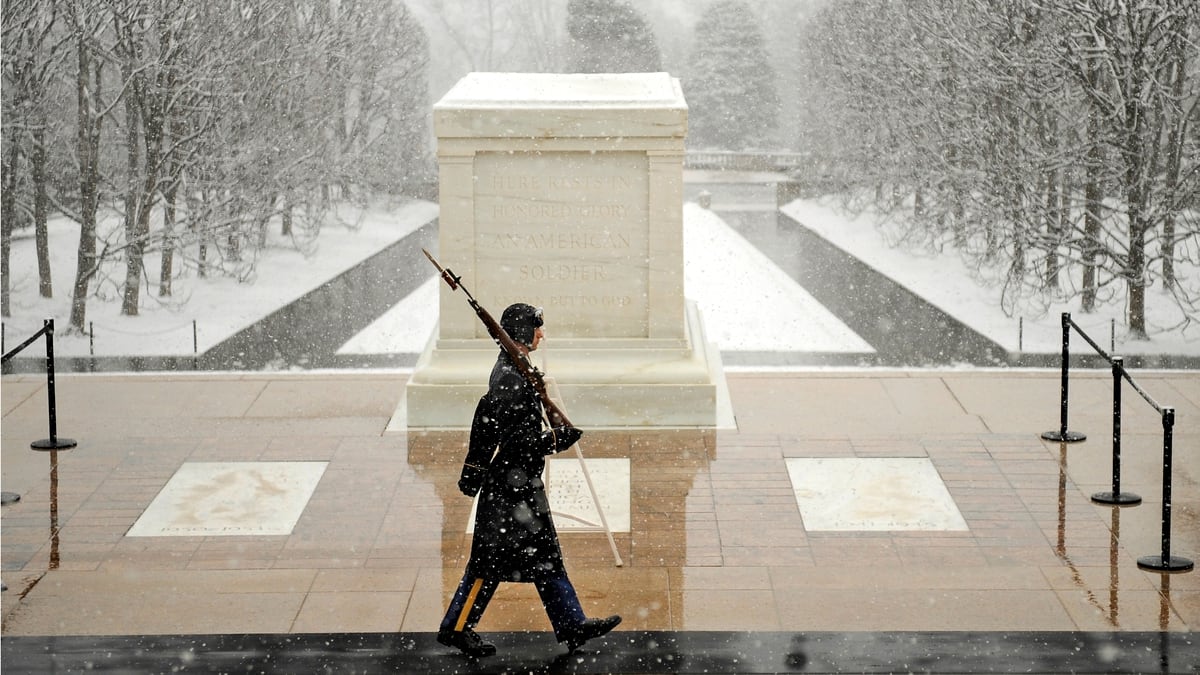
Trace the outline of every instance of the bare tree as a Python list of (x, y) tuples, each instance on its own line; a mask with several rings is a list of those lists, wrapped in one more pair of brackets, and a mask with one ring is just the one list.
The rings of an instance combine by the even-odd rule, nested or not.
[[(807, 35), (804, 53), (822, 115), (811, 115), (818, 153), (860, 196), (873, 186), (876, 209), (912, 204), (911, 215), (899, 218), (907, 242), (939, 247), (945, 235), (979, 268), (979, 274), (1000, 283), (1003, 307), (1078, 295), (1085, 312), (1095, 307), (1100, 289), (1124, 283), (1130, 335), (1146, 337), (1145, 292), (1159, 275), (1169, 285), (1178, 243), (1196, 235), (1195, 218), (1188, 206), (1200, 191), (1200, 161), (1186, 149), (1197, 111), (1198, 81), (1195, 62), (1200, 6), (1183, 0), (1050, 0), (1038, 3), (967, 0), (963, 2), (850, 0), (823, 6)], [(1169, 287), (1189, 321), (1197, 318), (1200, 289)]]
[(5, 245), (2, 256), (6, 271), (4, 275), (4, 315), (8, 316), (8, 245), (17, 213), (18, 160), (23, 157), (27, 160), (30, 176), (27, 186), (30, 191), (31, 213), (35, 234), (39, 279), (39, 295), (52, 298), (53, 289), (47, 226), (48, 209), (47, 154), (52, 119), (47, 108), (48, 91), (55, 77), (64, 52), (61, 34), (55, 30), (59, 11), (55, 3), (45, 7), (30, 1), (4, 3), (3, 26), (4, 123), (6, 141), (11, 144), (5, 157)]
[[(248, 0), (236, 3), (171, 3), (158, 0), (19, 0), (4, 4), (3, 222), (5, 307), (8, 311), (8, 245), (14, 223), (44, 221), (51, 206), (81, 225), (71, 304), (71, 327), (85, 327), (88, 300), (100, 285), (120, 288), (123, 314), (138, 314), (142, 286), (154, 281), (145, 259), (159, 252), (158, 298), (171, 298), (173, 278), (193, 270), (204, 276), (214, 271), (249, 278), (270, 221), (290, 229), (296, 217), (306, 226), (293, 245), (309, 247), (334, 200), (365, 199), (380, 192), (401, 193), (429, 179), (427, 45), (425, 34), (402, 3)], [(110, 207), (123, 219), (123, 230), (101, 242), (98, 214)], [(123, 279), (108, 278), (105, 260), (123, 262)], [(50, 95), (56, 105), (32, 106), (30, 102)], [(73, 142), (62, 132), (73, 126)]]
[(1188, 81), (1188, 67), (1196, 68), (1194, 52), (1189, 64), (1189, 42), (1194, 46), (1200, 35), (1200, 26), (1193, 25), (1187, 30), (1181, 30), (1173, 35), (1173, 57), (1168, 66), (1167, 82), (1170, 86), (1170, 94), (1163, 103), (1170, 109), (1171, 122), (1166, 150), (1165, 189), (1168, 194), (1176, 194), (1179, 198), (1175, 208), (1167, 210), (1164, 215), (1161, 242), (1162, 276), (1165, 288), (1169, 291), (1175, 290), (1177, 280), (1175, 274), (1175, 255), (1178, 242), (1176, 223), (1182, 212), (1194, 207), (1180, 188), (1186, 189), (1187, 176), (1183, 175), (1183, 161), (1184, 147), (1190, 121), (1200, 117), (1200, 89), (1194, 79)]
[(74, 75), (76, 106), (75, 114), (76, 128), (75, 151), (78, 169), (79, 206), (76, 218), (80, 224), (75, 278), (73, 282), (69, 325), (72, 330), (84, 331), (90, 285), (99, 267), (97, 252), (97, 216), (100, 198), (100, 158), (103, 123), (108, 113), (103, 99), (104, 61), (98, 54), (97, 45), (106, 16), (93, 2), (71, 3), (68, 14), (75, 55), (75, 68)]
[(421, 0), (410, 3), (445, 46), (440, 52), (452, 61), (456, 71), (528, 70), (535, 72), (557, 72), (565, 69), (564, 52), (567, 0), (479, 0), (467, 4), (443, 0)]
[[(1171, 165), (1177, 156), (1182, 160), (1181, 135), (1169, 131), (1183, 123), (1185, 102), (1177, 99), (1174, 70), (1180, 59), (1179, 43), (1200, 22), (1200, 8), (1185, 0), (1168, 0), (1152, 3), (1127, 3), (1114, 0), (1091, 0), (1063, 5), (1060, 10), (1076, 20), (1077, 30), (1068, 40), (1067, 58), (1084, 86), (1083, 93), (1096, 110), (1103, 132), (1100, 137), (1111, 151), (1114, 186), (1119, 190), (1123, 208), (1118, 225), (1124, 236), (1114, 241), (1112, 255), (1127, 286), (1129, 331), (1135, 339), (1147, 339), (1145, 292), (1151, 281), (1151, 264), (1157, 252), (1148, 248), (1148, 238), (1159, 235), (1159, 226), (1169, 223), (1172, 237), (1181, 194), (1198, 189), (1195, 165), (1185, 174)], [(1093, 77), (1093, 71), (1103, 72), (1103, 77)]]

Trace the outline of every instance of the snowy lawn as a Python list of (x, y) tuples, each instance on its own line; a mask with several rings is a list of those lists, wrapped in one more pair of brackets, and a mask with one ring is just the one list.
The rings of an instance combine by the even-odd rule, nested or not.
[[(1185, 331), (1178, 328), (1184, 316), (1175, 302), (1158, 287), (1148, 289), (1146, 295), (1149, 341), (1128, 340), (1124, 316), (1125, 304), (1123, 295), (1086, 314), (1081, 311), (1078, 299), (1050, 303), (1047, 308), (1030, 309), (1028, 313), (1008, 315), (1000, 308), (1001, 289), (978, 282), (954, 249), (948, 244), (941, 255), (888, 246), (880, 218), (870, 212), (856, 217), (841, 214), (828, 199), (792, 201), (781, 209), (788, 216), (980, 333), (1012, 352), (1041, 353), (1061, 352), (1061, 312), (1070, 312), (1074, 321), (1106, 351), (1115, 340), (1115, 355), (1166, 354), (1200, 356), (1200, 326), (1194, 325)], [(1196, 266), (1181, 266), (1177, 273), (1194, 285), (1200, 273)], [(1072, 350), (1082, 353), (1091, 349), (1072, 330)]]
[[(150, 284), (142, 287), (138, 317), (122, 316), (119, 280), (123, 279), (124, 262), (107, 262), (98, 287), (102, 295), (88, 301), (87, 318), (94, 333), (95, 356), (184, 356), (193, 354), (193, 320), (199, 354), (307, 293), (436, 218), (438, 205), (425, 201), (410, 201), (396, 206), (340, 210), (341, 222), (324, 224), (314, 246), (304, 254), (287, 238), (280, 237), (277, 225), (269, 233), (267, 246), (259, 252), (252, 276), (243, 282), (224, 275), (199, 278), (194, 267), (185, 271), (173, 281), (173, 298), (158, 297), (159, 255), (146, 255), (145, 269), (155, 276)], [(88, 335), (67, 332), (79, 229), (75, 222), (58, 217), (48, 224), (54, 297), (49, 299), (38, 296), (38, 274), (32, 231), (11, 242), (11, 317), (4, 319), (5, 345), (8, 350), (42, 328), (44, 318), (55, 319), (55, 353), (62, 356), (88, 356), (90, 348)], [(44, 350), (36, 343), (21, 353), (21, 357), (44, 358)], [(113, 218), (101, 223), (110, 232), (121, 224)]]
[[(794, 351), (871, 353), (875, 351), (759, 251), (714, 214), (693, 204), (684, 204), (685, 294), (701, 308), (707, 338), (725, 351)], [(438, 280), (435, 276), (341, 348), (338, 353), (360, 354), (422, 351), (436, 324)], [(503, 308), (490, 308), (494, 314)]]
[[(198, 278), (191, 269), (175, 281), (176, 296), (164, 304), (157, 296), (157, 283), (143, 289), (140, 317), (121, 317), (119, 288), (113, 280), (102, 285), (103, 297), (90, 300), (87, 313), (95, 331), (94, 353), (98, 356), (167, 356), (192, 354), (192, 324), (195, 320), (201, 353), (419, 228), (437, 216), (437, 204), (412, 202), (342, 215), (356, 226), (326, 225), (315, 249), (305, 256), (287, 241), (273, 241), (259, 254), (254, 277), (244, 283), (228, 277)], [(871, 353), (870, 347), (714, 213), (689, 203), (684, 207), (685, 293), (701, 307), (709, 339), (725, 351), (787, 351)], [(844, 216), (819, 201), (799, 200), (784, 206), (785, 213), (1011, 351), (1018, 350), (1018, 317), (1006, 315), (998, 306), (999, 290), (980, 285), (951, 250), (939, 258), (887, 246), (874, 218)], [(37, 297), (37, 275), (32, 236), (14, 239), (11, 260), (13, 317), (3, 322), (9, 348), (41, 328), (43, 317), (56, 319), (55, 352), (67, 356), (87, 356), (90, 350), (88, 336), (65, 334), (79, 228), (61, 218), (50, 223), (55, 299)], [(1106, 306), (1092, 314), (1081, 314), (1074, 302), (1024, 317), (1023, 346), (1025, 352), (1057, 353), (1061, 338), (1059, 312), (1068, 311), (1107, 350), (1110, 320), (1117, 318), (1117, 354), (1200, 354), (1200, 329), (1156, 333), (1150, 342), (1125, 341), (1121, 304)], [(423, 351), (437, 320), (437, 280), (431, 278), (341, 348), (340, 353), (417, 353)], [(1147, 294), (1151, 327), (1177, 324), (1169, 299), (1154, 291)], [(106, 275), (119, 280), (124, 269), (113, 262)], [(35, 345), (21, 355), (40, 359), (42, 350)], [(148, 255), (145, 268), (157, 273), (158, 259)]]

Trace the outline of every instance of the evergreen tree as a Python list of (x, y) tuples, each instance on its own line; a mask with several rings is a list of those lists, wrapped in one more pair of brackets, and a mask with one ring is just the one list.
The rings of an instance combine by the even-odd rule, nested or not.
[(635, 8), (623, 0), (569, 0), (567, 27), (572, 40), (572, 71), (581, 73), (624, 72), (657, 72), (662, 70), (660, 53), (652, 28)]
[(740, 0), (721, 0), (708, 7), (696, 25), (696, 35), (689, 76), (685, 81), (685, 93), (689, 103), (691, 144), (698, 147), (711, 147), (737, 150), (760, 147), (769, 139), (778, 121), (779, 99), (775, 83), (775, 73), (769, 61), (762, 32), (750, 7)]

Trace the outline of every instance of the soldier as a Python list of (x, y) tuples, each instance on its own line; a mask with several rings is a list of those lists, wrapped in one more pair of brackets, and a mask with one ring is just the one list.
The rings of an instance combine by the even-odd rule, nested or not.
[[(495, 654), (496, 648), (473, 631), (500, 581), (534, 583), (558, 639), (573, 651), (587, 641), (606, 634), (622, 621), (617, 614), (603, 619), (587, 619), (566, 572), (545, 488), (541, 478), (546, 456), (570, 448), (583, 433), (572, 426), (545, 428), (541, 402), (535, 389), (522, 375), (508, 353), (502, 349), (489, 379), (489, 391), (479, 400), (472, 423), (468, 451), (458, 486), (469, 497), (479, 495), (470, 560), (440, 626), (437, 640), (474, 658)], [(505, 309), (500, 324), (525, 354), (536, 349), (544, 335), (541, 310), (520, 302)]]

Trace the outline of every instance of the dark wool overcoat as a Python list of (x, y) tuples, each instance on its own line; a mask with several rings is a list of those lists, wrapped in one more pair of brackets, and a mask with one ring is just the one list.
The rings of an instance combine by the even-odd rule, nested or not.
[(520, 373), (506, 352), (501, 351), (490, 378), (488, 393), (481, 398), (472, 423), (469, 446), (460, 487), (470, 495), (474, 486), (479, 488), (473, 540), (467, 571), (474, 577), (506, 582), (533, 582), (566, 574), (542, 474), (546, 456), (569, 448), (580, 437), (580, 432), (567, 426), (548, 430), (543, 421), (542, 406), (536, 390)]

